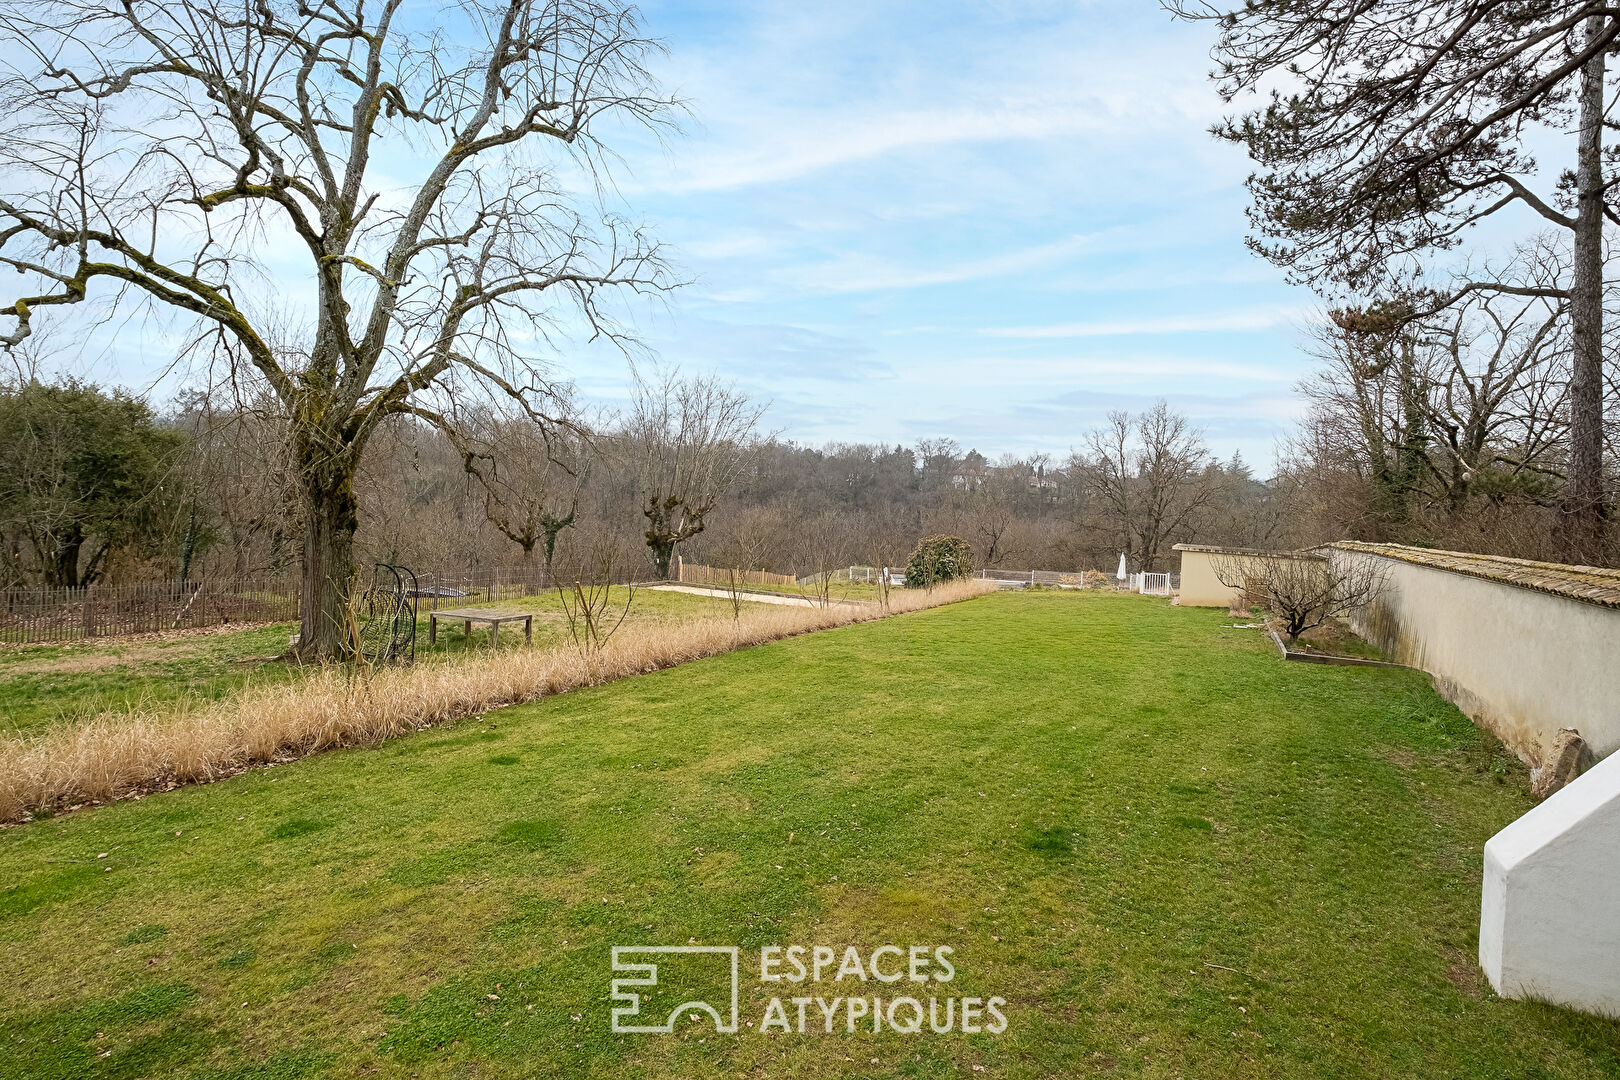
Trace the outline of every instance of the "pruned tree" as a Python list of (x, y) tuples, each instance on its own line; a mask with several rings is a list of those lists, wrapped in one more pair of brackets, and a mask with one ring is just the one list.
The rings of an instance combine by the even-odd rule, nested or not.
[(1259, 592), (1267, 608), (1291, 642), (1309, 630), (1375, 602), (1385, 582), (1386, 573), (1375, 560), (1357, 557), (1335, 560), (1317, 552), (1235, 553), (1213, 557), (1212, 570), (1222, 585), (1252, 597)]
[[(452, 427), (447, 404), (463, 382), (491, 388), (541, 424), (550, 424), (548, 384), (527, 349), (566, 323), (617, 340), (623, 332), (607, 313), (606, 295), (663, 290), (671, 284), (655, 242), (614, 214), (577, 208), (551, 162), (558, 153), (589, 172), (604, 166), (603, 134), (616, 124), (667, 125), (675, 108), (646, 67), (658, 47), (641, 34), (634, 9), (616, 0), (464, 0), (454, 8), (457, 31), (443, 34), (395, 0), (265, 0), (235, 5), (186, 0), (13, 0), (0, 13), (7, 49), (0, 93), (0, 263), (21, 274), (0, 343), (20, 344), (45, 312), (94, 300), (117, 312), (138, 304), (189, 323), (196, 345), (263, 383), (281, 404), (304, 503), (300, 653), (316, 658), (341, 654), (352, 579), (356, 470), (379, 423), (403, 414)], [(304, 265), (296, 299), (302, 323), (277, 340), (278, 282), (258, 258), (267, 249)]]
[[(1215, 134), (1245, 146), (1260, 168), (1250, 179), (1254, 249), (1303, 282), (1368, 295), (1386, 291), (1417, 271), (1417, 256), (1456, 247), (1467, 227), (1509, 208), (1524, 207), (1567, 236), (1573, 259), (1568, 281), (1529, 285), (1487, 277), (1467, 278), (1434, 299), (1429, 312), (1472, 293), (1506, 293), (1567, 301), (1570, 321), (1568, 473), (1561, 506), (1563, 555), (1574, 562), (1596, 561), (1602, 546), (1606, 510), (1603, 491), (1604, 221), (1620, 221), (1602, 142), (1616, 99), (1608, 90), (1607, 58), (1620, 40), (1620, 11), (1601, 0), (1526, 3), (1507, 0), (1256, 0), (1238, 5), (1210, 0), (1166, 0), (1183, 17), (1214, 20), (1219, 28), (1214, 79), (1227, 102), (1252, 91), (1266, 93), (1264, 104), (1227, 119)], [(1539, 132), (1574, 132), (1569, 159), (1548, 184), (1529, 148)]]
[(560, 606), (574, 646), (589, 659), (598, 656), (616, 631), (624, 624), (632, 605), (635, 590), (633, 585), (615, 586), (611, 549), (604, 547), (579, 561), (570, 584), (556, 584)]
[(477, 479), (483, 493), (486, 519), (522, 550), (525, 564), (533, 560), (535, 546), (540, 545), (548, 578), (552, 570), (558, 536), (577, 521), (581, 494), (594, 462), (589, 429), (576, 414), (571, 393), (559, 391), (558, 423), (549, 427), (534, 423), (528, 416), (495, 406), (464, 411), (449, 435), (468, 474)]
[(677, 546), (704, 531), (707, 517), (738, 478), (765, 407), (713, 376), (682, 377), (672, 368), (636, 375), (630, 412), (624, 419), (620, 439), (637, 476), (642, 513), (646, 520), (645, 539), (659, 578), (667, 578)]

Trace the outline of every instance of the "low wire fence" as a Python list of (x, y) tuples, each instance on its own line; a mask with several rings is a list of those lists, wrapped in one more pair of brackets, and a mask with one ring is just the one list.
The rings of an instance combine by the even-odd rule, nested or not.
[[(78, 588), (17, 587), (0, 590), (0, 643), (19, 644), (61, 642), (173, 630), (297, 621), (300, 616), (300, 586), (296, 574), (258, 577), (207, 577), (197, 580), (99, 584)], [(422, 612), (533, 597), (551, 591), (565, 578), (538, 565), (476, 569), (417, 571), (415, 591), (418, 609)], [(614, 571), (613, 582), (620, 585), (634, 577), (629, 571)], [(361, 584), (369, 584), (371, 568), (362, 567)]]
[(1120, 588), (1149, 595), (1170, 596), (1179, 588), (1179, 575), (1164, 573), (1134, 573), (1123, 579), (1107, 576), (1096, 570), (1086, 571), (1021, 570), (988, 568), (975, 571), (973, 576), (1009, 587), (1036, 585), (1048, 585), (1075, 588)]
[(986, 568), (976, 571), (974, 576), (988, 581), (1028, 585), (1033, 584), (1083, 586), (1087, 584), (1087, 576), (1085, 572), (1067, 572), (1047, 570), (1019, 570)]
[(898, 587), (904, 585), (904, 569), (900, 568), (854, 565), (821, 571), (798, 577), (797, 582), (801, 585), (817, 585), (824, 579), (834, 582), (869, 583), (886, 581), (891, 585)]
[[(473, 570), (416, 572), (416, 588), (419, 610), (429, 611), (444, 607), (464, 607), (473, 603), (490, 603), (531, 597), (552, 591), (563, 578), (561, 573), (548, 572), (543, 566), (516, 566)], [(621, 583), (629, 578), (624, 574), (614, 574), (614, 583)]]
[[(300, 618), (300, 590), (297, 575), (249, 577), (213, 577), (190, 581), (164, 581), (93, 585), (80, 588), (16, 587), (0, 590), (0, 643), (43, 643), (227, 625), (291, 622)], [(569, 579), (540, 565), (474, 569), (417, 571), (415, 591), (418, 609), (423, 612), (516, 600), (548, 593)], [(1096, 572), (982, 569), (973, 576), (1013, 587), (1034, 584), (1093, 587), (1106, 580)], [(695, 584), (724, 585), (730, 583), (732, 570), (677, 561), (676, 581)], [(768, 586), (815, 582), (820, 575), (799, 579), (792, 575), (750, 569), (738, 572), (738, 585)], [(1137, 574), (1126, 580), (1133, 591), (1170, 596), (1178, 583), (1172, 574)], [(832, 573), (834, 581), (876, 581), (886, 572), (892, 585), (904, 583), (899, 569), (852, 566)], [(612, 573), (615, 585), (638, 579), (632, 569)], [(369, 581), (369, 568), (362, 569), (362, 581)]]

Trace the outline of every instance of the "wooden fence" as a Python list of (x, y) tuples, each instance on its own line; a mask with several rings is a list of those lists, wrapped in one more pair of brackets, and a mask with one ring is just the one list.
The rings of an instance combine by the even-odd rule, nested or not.
[[(705, 584), (729, 584), (733, 570), (686, 563), (677, 556), (677, 580), (684, 583)], [(761, 585), (795, 585), (798, 579), (792, 574), (780, 574), (759, 570), (737, 570), (738, 584)]]
[(297, 578), (221, 578), (187, 582), (171, 581), (110, 585), (98, 584), (80, 588), (13, 588), (0, 590), (0, 643), (50, 642), (177, 629), (188, 629), (235, 623), (261, 623), (297, 620), (299, 611)]

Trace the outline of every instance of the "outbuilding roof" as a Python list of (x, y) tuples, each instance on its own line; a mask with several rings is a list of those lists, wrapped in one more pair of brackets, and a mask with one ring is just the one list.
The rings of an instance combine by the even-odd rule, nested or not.
[(1179, 543), (1172, 546), (1173, 550), (1233, 556), (1248, 556), (1286, 558), (1298, 560), (1311, 560), (1325, 558), (1318, 551), (1312, 550), (1282, 551), (1236, 547)]

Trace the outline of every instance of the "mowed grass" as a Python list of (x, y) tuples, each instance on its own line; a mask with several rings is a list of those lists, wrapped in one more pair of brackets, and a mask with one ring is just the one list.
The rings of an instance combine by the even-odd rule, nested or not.
[[(1620, 1075), (1620, 1025), (1492, 995), (1475, 966), (1481, 844), (1528, 807), (1523, 774), (1413, 672), (1285, 664), (1256, 632), (1221, 628), (1226, 616), (1141, 597), (1011, 593), (756, 647), (396, 740), (0, 832), (0, 1077), (1069, 1077), (1591, 1077)], [(761, 984), (756, 949), (766, 944), (886, 945), (951, 945), (957, 978), (924, 992), (1007, 998), (1004, 1034), (825, 1032), (760, 1034), (769, 996), (901, 994), (877, 983)], [(743, 946), (740, 1034), (684, 1021), (673, 1036), (610, 1033), (611, 946), (696, 943)]]
[[(295, 680), (312, 670), (281, 661), (298, 624), (284, 623), (197, 634), (131, 636), (120, 639), (0, 648), (0, 736), (36, 734), (53, 726), (80, 721), (104, 711), (195, 703), (218, 699), (248, 687)], [(639, 589), (631, 595), (616, 586), (608, 596), (614, 620), (628, 600), (627, 624), (652, 620), (730, 615), (729, 602), (685, 594)], [(545, 647), (565, 639), (570, 634), (560, 599), (555, 592), (525, 598), (490, 601), (476, 597), (441, 600), (442, 609), (467, 608), (534, 612), (534, 646)], [(441, 624), (437, 644), (428, 646), (428, 616), (425, 609), (418, 619), (417, 657), (426, 662), (492, 650), (488, 625), (475, 626), (469, 636), (460, 624)], [(502, 628), (497, 647), (506, 650), (523, 647), (522, 626), (508, 623)]]

